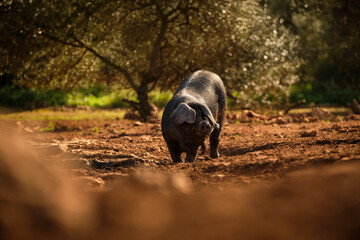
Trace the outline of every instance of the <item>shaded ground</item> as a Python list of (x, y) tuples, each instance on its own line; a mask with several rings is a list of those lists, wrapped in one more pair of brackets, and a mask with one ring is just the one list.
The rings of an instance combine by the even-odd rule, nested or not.
[(54, 120), (49, 128), (49, 120), (23, 120), (19, 122), (12, 120), (5, 120), (32, 137), (31, 144), (46, 154), (50, 153), (51, 157), (45, 160), (53, 163), (66, 162), (66, 171), (84, 180), (92, 186), (97, 186), (101, 187), (118, 180), (131, 173), (142, 172), (148, 169), (172, 174), (179, 173), (186, 175), (190, 178), (195, 188), (202, 188), (206, 186), (217, 189), (221, 189), (226, 186), (241, 185), (262, 182), (269, 182), (282, 178), (285, 174), (298, 169), (360, 160), (360, 122), (357, 117), (343, 118), (337, 118), (332, 121), (322, 121), (305, 117), (301, 119), (298, 114), (284, 117), (269, 119), (255, 118), (245, 122), (230, 116), (224, 128), (219, 148), (220, 158), (216, 159), (209, 158), (208, 148), (205, 155), (199, 155), (195, 163), (172, 164), (168, 150), (161, 134), (160, 120), (156, 120), (152, 123), (142, 123), (134, 121), (120, 119), (104, 120)]

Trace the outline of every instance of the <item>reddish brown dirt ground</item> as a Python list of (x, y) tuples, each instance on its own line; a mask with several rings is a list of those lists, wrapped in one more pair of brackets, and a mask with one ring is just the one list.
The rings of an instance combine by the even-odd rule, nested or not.
[[(28, 120), (16, 120), (3, 117), (0, 124), (0, 239), (110, 239), (265, 239), (328, 240), (359, 239), (360, 233), (360, 115), (341, 117), (330, 116), (332, 121), (322, 121), (308, 114), (277, 116), (264, 116), (248, 112), (239, 116), (230, 113), (222, 135), (219, 151), (221, 156), (217, 159), (209, 158), (208, 151), (193, 163), (172, 164), (166, 145), (161, 135), (160, 120), (156, 119), (151, 123), (144, 123), (113, 117), (109, 121), (91, 120)], [(21, 140), (12, 130), (20, 132)], [(50, 112), (53, 117), (60, 112)], [(98, 110), (92, 113), (102, 114)]]
[[(208, 148), (205, 155), (198, 155), (197, 160), (193, 163), (172, 164), (167, 147), (161, 135), (160, 120), (156, 120), (152, 123), (142, 123), (124, 119), (108, 121), (78, 120), (80, 121), (54, 120), (55, 131), (45, 132), (39, 129), (47, 126), (48, 121), (30, 120), (20, 122), (23, 126), (27, 127), (34, 133), (28, 133), (31, 137), (31, 144), (42, 152), (51, 153), (49, 161), (55, 163), (59, 160), (66, 163), (66, 171), (84, 180), (92, 186), (102, 187), (127, 175), (144, 171), (148, 169), (172, 174), (179, 173), (186, 175), (190, 178), (194, 187), (199, 188), (207, 187), (221, 189), (226, 186), (241, 185), (262, 182), (270, 182), (281, 178), (289, 172), (314, 166), (329, 165), (360, 160), (360, 122), (357, 118), (349, 119), (339, 118), (334, 121), (324, 121), (316, 120), (312, 122), (260, 121), (245, 123), (228, 119), (223, 130), (219, 147), (220, 159), (210, 159)], [(97, 126), (98, 131), (93, 127)]]

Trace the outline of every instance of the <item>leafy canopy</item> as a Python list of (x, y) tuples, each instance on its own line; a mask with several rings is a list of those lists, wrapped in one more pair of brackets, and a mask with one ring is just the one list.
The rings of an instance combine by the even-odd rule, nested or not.
[(255, 100), (267, 104), (270, 100), (275, 102), (287, 97), (289, 86), (298, 80), (296, 73), (298, 62), (296, 56), (297, 38), (278, 23), (278, 18), (270, 16), (269, 12), (254, 0), (230, 1), (193, 0), (185, 1), (146, 0), (140, 1), (127, 0), (119, 1), (70, 1), (23, 0), (25, 1), (2, 1), (0, 8), (0, 29), (5, 35), (1, 39), (0, 47), (2, 52), (0, 69), (2, 76), (10, 76), (20, 84), (30, 86), (71, 88), (96, 82), (105, 82), (114, 86), (134, 89), (138, 95), (139, 105), (134, 105), (144, 118), (150, 113), (148, 102), (148, 93), (155, 88), (166, 89), (174, 89), (185, 75), (197, 69), (207, 69), (218, 73), (224, 80), (230, 95), (244, 106), (249, 106)]

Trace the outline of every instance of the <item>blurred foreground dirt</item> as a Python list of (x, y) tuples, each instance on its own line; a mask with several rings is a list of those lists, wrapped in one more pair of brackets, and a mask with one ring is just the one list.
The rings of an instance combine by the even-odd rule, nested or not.
[[(0, 143), (0, 237), (4, 239), (225, 239), (360, 239), (360, 121), (355, 118), (333, 119), (329, 121), (314, 119), (294, 121), (295, 117), (258, 118), (251, 121), (230, 115), (220, 143), (220, 158), (215, 160), (208, 157), (208, 152), (192, 164), (172, 164), (165, 143), (162, 139), (159, 122), (147, 123), (126, 120), (106, 121), (54, 121), (54, 129), (48, 132), (40, 130), (47, 127), (48, 122), (36, 120), (1, 122)], [(21, 137), (16, 137), (13, 131), (21, 132)]]

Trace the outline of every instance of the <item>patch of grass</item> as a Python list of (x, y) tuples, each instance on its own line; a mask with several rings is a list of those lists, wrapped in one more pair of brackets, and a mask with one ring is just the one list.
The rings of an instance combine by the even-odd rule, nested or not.
[[(127, 89), (123, 90), (112, 89), (100, 84), (94, 86), (90, 86), (86, 88), (80, 88), (70, 91), (63, 91), (59, 89), (50, 90), (33, 88), (31, 89), (12, 85), (3, 87), (0, 90), (0, 104), (8, 106), (19, 107), (30, 109), (53, 106), (65, 106), (69, 107), (84, 106), (88, 106), (94, 108), (125, 108), (129, 106), (122, 100), (125, 99), (133, 101), (137, 101), (137, 96), (135, 91)], [(165, 107), (166, 103), (171, 99), (173, 93), (169, 91), (164, 91), (154, 90), (149, 95), (149, 101), (158, 107), (161, 108)]]
[(126, 108), (127, 104), (122, 100), (125, 99), (136, 101), (136, 95), (134, 91), (128, 90), (104, 90), (96, 92), (96, 94), (83, 90), (80, 91), (76, 91), (68, 95), (66, 101), (65, 106), (75, 107), (76, 106), (87, 106), (95, 108), (103, 107), (120, 108)]
[[(341, 115), (346, 113), (350, 113), (353, 111), (349, 108), (345, 107), (322, 107), (326, 110), (336, 115)], [(293, 114), (296, 113), (309, 113), (313, 110), (312, 109), (311, 107), (308, 107), (304, 108), (298, 108), (292, 109), (288, 112)]]
[(54, 131), (55, 127), (54, 123), (51, 121), (49, 121), (48, 126), (44, 128), (41, 128), (40, 131), (43, 132), (47, 132)]
[(160, 108), (164, 108), (169, 100), (172, 98), (173, 94), (172, 92), (168, 91), (164, 91), (154, 90), (149, 94), (149, 98), (150, 102), (154, 104), (155, 105)]
[(233, 135), (234, 139), (239, 139), (241, 137), (240, 133), (236, 133)]
[(38, 109), (30, 111), (26, 111), (17, 113), (5, 114), (0, 114), (0, 119), (9, 120), (45, 120), (49, 121), (60, 120), (74, 120), (72, 121), (81, 120), (115, 120), (121, 118), (125, 115), (125, 109), (115, 109), (109, 110), (105, 109), (87, 110), (74, 110), (69, 109), (69, 111), (57, 111), (52, 109), (46, 108), (41, 108), (43, 109)]

